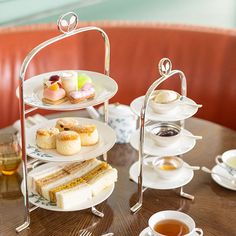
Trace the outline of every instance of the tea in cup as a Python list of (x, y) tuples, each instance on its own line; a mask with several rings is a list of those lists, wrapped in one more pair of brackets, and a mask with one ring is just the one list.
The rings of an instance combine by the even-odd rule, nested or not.
[(229, 150), (223, 153), (222, 156), (217, 156), (216, 159), (216, 163), (227, 170), (231, 175), (236, 175), (236, 149), (231, 149), (233, 150)]
[(148, 224), (152, 235), (155, 236), (167, 236), (165, 235), (172, 236), (194, 236), (197, 232), (200, 236), (204, 235), (202, 229), (196, 227), (194, 220), (191, 217), (184, 213), (178, 211), (174, 211), (168, 210), (167, 211), (163, 211), (156, 213), (149, 218)]
[(21, 162), (21, 151), (16, 135), (12, 134), (0, 134), (0, 172), (5, 175), (10, 175), (14, 174), (17, 170)]

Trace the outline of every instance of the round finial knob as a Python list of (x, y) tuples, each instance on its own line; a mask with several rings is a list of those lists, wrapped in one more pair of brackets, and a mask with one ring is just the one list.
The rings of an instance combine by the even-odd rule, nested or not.
[(162, 58), (164, 59), (161, 59), (158, 65), (159, 72), (161, 76), (167, 75), (171, 72), (172, 68), (172, 64), (170, 60), (171, 59), (166, 58)]
[(57, 22), (58, 30), (59, 28), (60, 32), (67, 34), (72, 32), (77, 28), (78, 22), (78, 17), (76, 13), (72, 12), (67, 12), (69, 13), (64, 14), (61, 16), (59, 18)]

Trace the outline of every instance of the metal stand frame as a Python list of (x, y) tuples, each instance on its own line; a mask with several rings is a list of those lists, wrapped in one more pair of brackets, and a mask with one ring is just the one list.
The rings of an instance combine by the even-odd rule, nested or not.
[[(69, 12), (58, 18), (57, 24), (58, 28), (61, 34), (42, 43), (35, 47), (25, 58), (22, 64), (20, 69), (19, 84), (19, 99), (20, 113), (21, 135), (22, 149), (23, 171), (23, 179), (25, 188), (24, 197), (25, 213), (24, 220), (23, 224), (16, 228), (16, 232), (20, 232), (25, 229), (30, 225), (30, 212), (38, 208), (37, 206), (30, 207), (28, 192), (27, 177), (28, 172), (28, 168), (33, 168), (41, 162), (37, 160), (34, 160), (29, 163), (27, 163), (25, 128), (25, 118), (27, 114), (39, 108), (35, 107), (25, 110), (24, 95), (24, 83), (26, 71), (32, 59), (44, 48), (56, 42), (74, 35), (88, 31), (98, 31), (102, 36), (104, 40), (105, 48), (104, 73), (105, 75), (109, 76), (110, 68), (110, 44), (109, 39), (106, 33), (101, 29), (97, 27), (90, 26), (77, 29), (78, 21), (78, 16), (73, 12)], [(109, 101), (104, 101), (104, 122), (108, 124), (108, 107)], [(99, 217), (103, 217), (105, 215), (99, 211), (93, 206), (90, 211), (95, 215)], [(105, 162), (107, 159), (107, 155), (106, 152), (103, 156)]]
[[(174, 75), (178, 75), (180, 79), (181, 83), (181, 92), (182, 96), (186, 96), (187, 94), (187, 87), (186, 78), (183, 72), (179, 70), (172, 70), (172, 64), (169, 58), (164, 58), (162, 59), (161, 59), (158, 65), (158, 69), (161, 76), (159, 79), (158, 79), (150, 86), (145, 95), (144, 101), (140, 114), (140, 133), (139, 156), (139, 165), (138, 188), (138, 200), (136, 204), (130, 208), (133, 213), (134, 213), (141, 209), (143, 201), (143, 192), (148, 188), (143, 188), (143, 160), (147, 157), (149, 156), (144, 153), (145, 131), (145, 125), (147, 125), (150, 121), (146, 119), (146, 114), (149, 101), (155, 89), (162, 83), (173, 76)], [(189, 194), (183, 192), (183, 187), (181, 187), (180, 196), (190, 199), (194, 199), (194, 197)], [(180, 123), (181, 127), (184, 128), (184, 120), (181, 120)]]

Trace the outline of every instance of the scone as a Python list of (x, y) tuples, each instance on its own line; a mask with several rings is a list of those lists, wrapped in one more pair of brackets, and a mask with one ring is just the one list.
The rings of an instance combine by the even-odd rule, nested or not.
[(63, 155), (73, 155), (77, 153), (81, 148), (81, 142), (79, 134), (73, 131), (62, 131), (57, 135), (56, 142), (56, 148), (57, 152)]
[(72, 118), (62, 118), (58, 120), (56, 124), (56, 128), (60, 129), (58, 130), (61, 131), (66, 131), (71, 130), (71, 127), (77, 125), (78, 125), (78, 121)]
[(80, 135), (81, 143), (82, 146), (89, 146), (94, 145), (98, 142), (99, 138), (98, 132), (96, 126), (93, 124), (88, 124), (86, 125), (82, 125), (72, 126), (71, 129), (72, 130), (76, 132)]
[(37, 146), (43, 149), (55, 149), (56, 147), (56, 136), (59, 134), (59, 130), (56, 128), (40, 128), (42, 129), (38, 129), (36, 133), (36, 142)]

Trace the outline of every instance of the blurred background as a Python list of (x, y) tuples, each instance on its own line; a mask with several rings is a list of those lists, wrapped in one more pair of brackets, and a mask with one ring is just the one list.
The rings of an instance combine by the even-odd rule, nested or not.
[(236, 0), (170, 0), (150, 0), (146, 1), (142, 0), (66, 0), (68, 1), (60, 0), (49, 1), (47, 0), (34, 1), (28, 0), (0, 0), (0, 26), (11, 26), (38, 23), (46, 23), (55, 22), (60, 14), (64, 13), (71, 10), (78, 12), (80, 20), (85, 21), (121, 20), (130, 21), (140, 21), (178, 23), (220, 27), (235, 28), (236, 24)]

